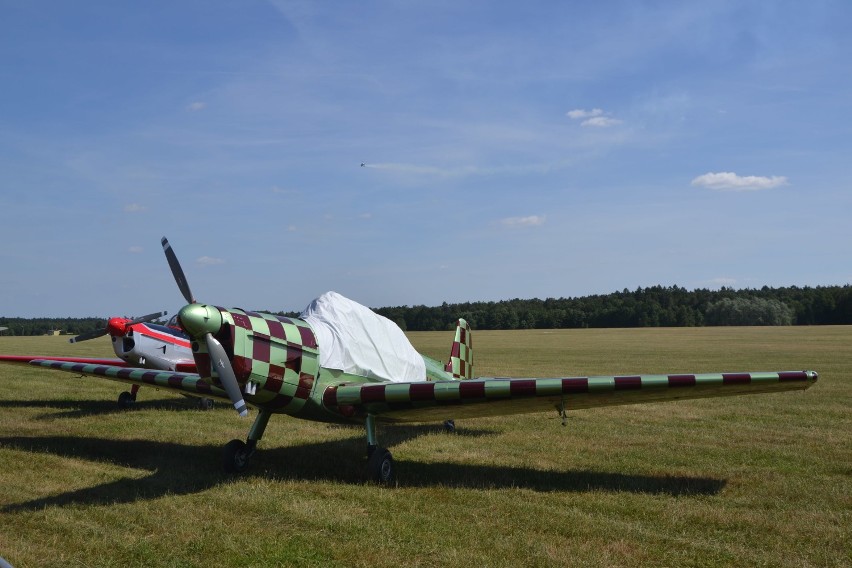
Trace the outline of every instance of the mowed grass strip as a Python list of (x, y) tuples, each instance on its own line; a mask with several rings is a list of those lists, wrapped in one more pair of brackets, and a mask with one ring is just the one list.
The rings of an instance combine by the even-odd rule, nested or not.
[[(142, 388), (137, 410), (118, 411), (115, 401), (124, 384), (22, 366), (0, 365), (0, 555), (16, 566), (718, 566), (730, 565), (845, 566), (851, 563), (849, 540), (852, 505), (852, 327), (474, 331), (476, 374), (492, 376), (538, 376), (815, 369), (821, 378), (809, 391), (571, 411), (565, 428), (555, 412), (457, 422), (457, 435), (444, 434), (437, 424), (380, 427), (379, 440), (395, 454), (399, 486), (385, 489), (363, 482), (365, 436), (362, 429), (305, 422), (283, 416), (273, 417), (248, 476), (233, 478), (220, 473), (220, 447), (232, 438), (244, 438), (250, 424), (222, 405), (203, 413), (177, 394)], [(65, 338), (1, 338), (0, 353), (111, 357), (108, 338), (69, 346)], [(437, 359), (447, 359), (452, 333), (410, 333), (414, 346)]]

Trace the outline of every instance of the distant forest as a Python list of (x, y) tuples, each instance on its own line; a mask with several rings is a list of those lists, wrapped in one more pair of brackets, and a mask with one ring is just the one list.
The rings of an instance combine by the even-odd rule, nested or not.
[[(852, 324), (852, 286), (843, 286), (740, 289), (723, 288), (719, 290), (698, 289), (691, 291), (675, 286), (657, 286), (578, 298), (518, 299), (490, 302), (444, 303), (437, 307), (410, 306), (374, 308), (376, 312), (390, 319), (406, 331), (435, 331), (453, 329), (458, 318), (465, 318), (474, 329), (503, 330), (524, 329), (656, 327), (802, 325)], [(42, 335), (58, 328), (64, 334), (78, 334), (102, 328), (107, 324), (104, 318), (0, 318), (0, 327), (8, 327), (2, 335)], [(277, 312), (291, 317), (298, 316), (298, 312)]]
[(476, 329), (628, 328), (636, 327), (750, 326), (852, 324), (852, 286), (762, 288), (737, 290), (723, 287), (719, 290), (698, 289), (692, 291), (676, 286), (656, 286), (607, 294), (575, 298), (512, 300), (451, 304), (445, 303), (437, 307), (409, 306), (378, 308), (376, 312), (396, 322), (405, 331), (431, 331), (453, 329), (457, 318), (464, 318)]

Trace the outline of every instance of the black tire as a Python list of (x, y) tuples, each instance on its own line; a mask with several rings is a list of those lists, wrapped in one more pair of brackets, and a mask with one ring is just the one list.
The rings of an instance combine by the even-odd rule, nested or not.
[(214, 403), (212, 399), (204, 397), (197, 399), (198, 407), (200, 410), (205, 411), (213, 409)]
[(368, 475), (370, 480), (377, 483), (385, 485), (392, 484), (395, 480), (395, 468), (393, 459), (391, 454), (387, 449), (381, 448), (377, 448), (368, 459)]
[(134, 395), (127, 391), (120, 393), (118, 400), (118, 404), (119, 408), (124, 409), (128, 409), (132, 408), (135, 402), (136, 398)]
[(454, 420), (450, 419), (451, 420), (446, 420), (443, 424), (444, 431), (448, 433), (455, 433), (456, 429), (455, 423)]
[(223, 468), (226, 473), (241, 473), (246, 470), (249, 464), (249, 459), (251, 455), (246, 445), (242, 440), (234, 439), (229, 442), (224, 446), (222, 455), (223, 459)]

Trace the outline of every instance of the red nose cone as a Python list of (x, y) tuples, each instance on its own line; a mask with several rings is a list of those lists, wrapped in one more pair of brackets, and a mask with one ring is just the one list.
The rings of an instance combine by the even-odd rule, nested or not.
[(124, 335), (126, 331), (126, 325), (130, 320), (124, 318), (116, 317), (110, 319), (108, 323), (107, 328), (109, 335), (115, 337), (119, 337)]

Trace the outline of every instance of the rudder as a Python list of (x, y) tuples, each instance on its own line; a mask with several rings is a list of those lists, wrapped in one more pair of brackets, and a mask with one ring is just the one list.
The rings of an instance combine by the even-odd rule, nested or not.
[(459, 318), (449, 360), (445, 367), (446, 371), (452, 374), (454, 379), (469, 379), (473, 378), (473, 361), (472, 340), (470, 327), (466, 320)]

